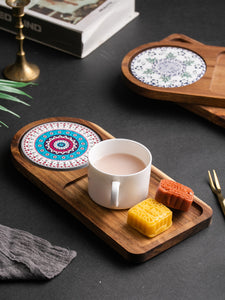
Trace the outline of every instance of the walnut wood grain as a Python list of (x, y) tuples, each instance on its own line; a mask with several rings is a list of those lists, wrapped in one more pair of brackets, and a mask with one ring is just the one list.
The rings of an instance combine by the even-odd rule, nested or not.
[[(201, 105), (220, 107), (225, 107), (225, 90), (224, 86), (225, 70), (225, 48), (223, 47), (209, 46), (181, 34), (173, 34), (158, 42), (154, 42), (142, 45), (130, 51), (124, 58), (122, 62), (121, 67), (123, 78), (128, 87), (135, 92), (145, 97), (159, 100)], [(184, 48), (194, 52), (203, 58), (206, 64), (207, 68), (203, 77), (192, 84), (180, 87), (170, 88), (165, 88), (148, 85), (140, 81), (133, 76), (130, 70), (130, 64), (133, 58), (139, 53), (148, 49), (161, 46), (172, 46)]]
[(200, 116), (217, 125), (221, 127), (225, 128), (225, 108), (216, 107), (210, 106), (194, 105), (184, 104), (178, 104), (187, 110), (192, 112)]
[[(208, 205), (195, 196), (193, 204), (188, 212), (185, 213), (173, 211), (173, 226), (165, 232), (151, 239), (144, 236), (126, 224), (127, 214), (127, 210), (112, 210), (104, 208), (94, 203), (89, 197), (87, 190), (88, 181), (87, 174), (87, 168), (63, 171), (44, 168), (34, 164), (21, 154), (20, 143), (21, 139), (26, 132), (33, 127), (43, 123), (55, 121), (67, 121), (79, 123), (89, 127), (98, 133), (102, 140), (114, 137), (100, 127), (90, 122), (74, 118), (51, 118), (32, 123), (26, 126), (16, 133), (11, 144), (11, 150), (13, 161), (17, 169), (44, 192), (68, 211), (126, 259), (133, 262), (143, 262), (155, 256), (185, 239), (195, 233), (207, 227), (210, 223), (212, 215), (212, 210)], [(159, 181), (163, 178), (170, 178), (154, 166), (152, 166), (149, 193), (149, 197), (154, 197)]]

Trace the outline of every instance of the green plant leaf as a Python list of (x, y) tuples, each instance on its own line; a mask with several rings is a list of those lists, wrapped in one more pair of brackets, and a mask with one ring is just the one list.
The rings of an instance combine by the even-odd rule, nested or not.
[(10, 93), (14, 93), (26, 96), (30, 98), (32, 98), (31, 96), (24, 92), (16, 88), (10, 86), (0, 85), (0, 91), (8, 92)]
[(0, 127), (2, 127), (2, 125), (8, 128), (8, 127), (4, 122), (0, 121)]
[(6, 108), (1, 105), (0, 106), (0, 110), (10, 113), (14, 115), (15, 115), (15, 116), (20, 118), (20, 116), (12, 111)]
[(25, 105), (29, 106), (31, 105), (27, 103), (11, 95), (10, 95), (3, 93), (0, 92), (0, 98), (3, 99), (14, 101)]
[[(29, 98), (33, 98), (31, 96), (19, 89), (30, 85), (37, 85), (36, 83), (30, 82), (18, 82), (9, 80), (1, 79), (0, 80), (0, 99), (3, 99), (12, 101), (20, 103), (25, 105), (30, 106), (30, 105), (14, 96), (8, 94), (8, 93), (12, 93), (21, 95), (25, 96)], [(0, 112), (1, 110), (3, 111), (11, 114), (15, 116), (20, 118), (20, 116), (12, 111), (1, 105), (0, 106)], [(8, 128), (8, 124), (7, 126), (4, 122), (0, 121), (0, 127), (2, 127), (3, 126)]]
[(37, 85), (37, 83), (30, 82), (24, 83), (26, 82), (19, 82), (8, 80), (0, 79), (0, 85), (18, 87), (25, 87), (29, 85)]

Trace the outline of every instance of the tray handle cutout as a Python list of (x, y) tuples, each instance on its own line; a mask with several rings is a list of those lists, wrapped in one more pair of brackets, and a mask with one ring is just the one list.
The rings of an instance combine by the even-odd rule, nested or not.
[(177, 42), (187, 44), (200, 45), (204, 46), (204, 44), (187, 36), (183, 34), (182, 34), (174, 33), (176, 34), (172, 34), (160, 41), (164, 43), (165, 42)]

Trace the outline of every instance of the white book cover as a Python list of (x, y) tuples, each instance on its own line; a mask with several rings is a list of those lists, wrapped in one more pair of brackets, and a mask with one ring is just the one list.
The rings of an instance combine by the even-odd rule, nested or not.
[[(31, 0), (29, 5), (25, 7), (24, 27), (40, 33), (39, 42), (47, 43), (41, 40), (42, 22), (38, 23), (38, 20), (57, 25), (57, 28), (62, 27), (70, 31), (75, 32), (80, 35), (80, 44), (77, 48), (81, 48), (79, 57), (85, 57), (122, 28), (139, 14), (135, 11), (135, 0)], [(5, 16), (0, 12), (0, 26), (3, 28), (1, 24), (1, 19), (10, 19), (10, 16)], [(26, 15), (32, 17), (32, 20), (35, 20), (35, 25), (26, 20)], [(0, 5), (6, 8), (10, 9), (6, 4), (4, 0), (0, 0)], [(49, 37), (49, 46), (55, 46), (51, 42), (51, 37)], [(29, 38), (37, 40), (37, 37), (32, 38), (32, 34), (29, 34)], [(65, 38), (62, 35), (62, 40)], [(76, 55), (76, 53), (70, 53)]]

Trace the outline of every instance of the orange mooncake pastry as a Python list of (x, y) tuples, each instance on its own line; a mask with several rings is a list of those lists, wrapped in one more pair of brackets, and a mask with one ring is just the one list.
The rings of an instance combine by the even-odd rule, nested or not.
[(164, 205), (160, 203), (154, 199), (149, 198), (141, 202), (129, 209), (128, 213), (127, 222), (130, 226), (134, 228), (146, 236), (151, 238), (161, 233), (169, 228), (172, 224), (172, 211)]
[(190, 188), (179, 183), (168, 179), (162, 179), (160, 182), (156, 192), (155, 199), (160, 202), (169, 207), (172, 208), (183, 211), (188, 211), (193, 201), (194, 196), (194, 192)]

